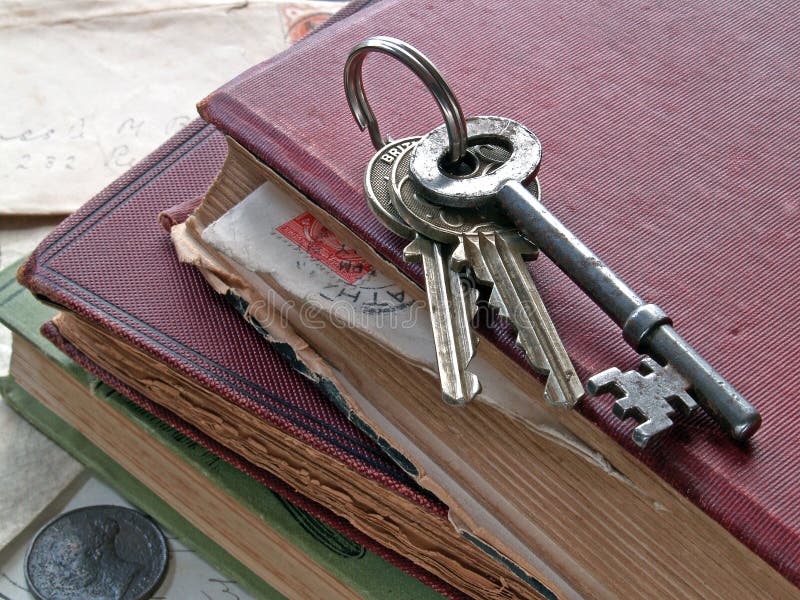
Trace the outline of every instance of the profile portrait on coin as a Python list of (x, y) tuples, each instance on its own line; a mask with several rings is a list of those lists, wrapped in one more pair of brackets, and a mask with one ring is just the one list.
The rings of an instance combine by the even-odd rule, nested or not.
[(81, 528), (70, 528), (61, 539), (56, 539), (51, 547), (52, 568), (58, 571), (58, 577), (51, 578), (53, 597), (66, 597), (79, 596), (87, 600), (95, 599), (122, 598), (136, 575), (143, 566), (118, 556), (115, 545), (115, 540), (120, 531), (120, 526), (113, 518), (101, 517), (84, 523)]
[(67, 600), (145, 599), (155, 588), (163, 573), (166, 562), (166, 549), (159, 531), (157, 536), (151, 529), (156, 527), (145, 516), (121, 507), (90, 507), (62, 515), (43, 529), (34, 539), (27, 558), (26, 575), (30, 589), (36, 598)]

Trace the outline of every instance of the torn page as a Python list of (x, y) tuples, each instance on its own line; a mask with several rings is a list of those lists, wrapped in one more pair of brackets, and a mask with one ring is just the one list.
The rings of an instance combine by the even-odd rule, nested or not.
[[(266, 275), (294, 297), (302, 300), (301, 310), (308, 325), (314, 327), (315, 314), (328, 314), (333, 322), (360, 331), (400, 359), (416, 365), (432, 376), (438, 373), (429, 311), (424, 303), (414, 301), (412, 294), (345, 247), (281, 187), (268, 181), (204, 230), (202, 237), (204, 242), (248, 270)], [(529, 390), (523, 390), (507, 378), (479, 353), (469, 367), (481, 379), (482, 390), (475, 399), (494, 405), (503, 411), (537, 424), (559, 429), (557, 422), (548, 410), (530, 401)], [(265, 312), (252, 315), (268, 330), (281, 326)]]

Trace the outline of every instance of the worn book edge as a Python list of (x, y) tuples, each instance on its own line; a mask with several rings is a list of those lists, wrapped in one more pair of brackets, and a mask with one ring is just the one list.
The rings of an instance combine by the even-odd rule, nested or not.
[[(71, 314), (77, 314), (155, 360), (154, 368), (168, 366), (216, 397), (216, 401), (249, 410), (247, 417), (273, 427), (277, 437), (293, 446), (284, 456), (294, 467), (299, 480), (291, 487), (282, 480), (285, 463), (276, 462), (271, 472), (245, 460), (227, 448), (228, 438), (213, 439), (187, 422), (150, 400), (152, 372), (129, 387), (66, 341), (52, 325), (47, 327), (48, 338), (79, 364), (158, 416), (266, 485), (284, 494), (309, 512), (373, 550), (377, 554), (446, 596), (459, 599), (463, 594), (443, 578), (454, 579), (453, 570), (429, 550), (430, 528), (447, 539), (437, 550), (466, 565), (464, 585), (484, 596), (509, 593), (504, 574), (493, 565), (482, 573), (489, 586), (475, 585), (473, 563), (492, 562), (446, 525), (446, 506), (417, 486), (354, 427), (335, 416), (317, 392), (279, 366), (278, 378), (286, 375), (303, 390), (313, 402), (312, 411), (317, 407), (337, 421), (309, 427), (302, 421), (308, 413), (303, 406), (289, 401), (289, 415), (282, 410), (284, 399), (262, 391), (271, 386), (269, 371), (265, 377), (254, 373), (255, 381), (245, 380), (246, 389), (238, 387), (239, 372), (235, 370), (210, 378), (202, 376), (211, 360), (188, 339), (185, 344), (199, 351), (191, 359), (161, 346), (159, 328), (138, 327), (116, 312), (117, 305), (104, 303), (104, 275), (88, 288), (75, 281), (77, 269), (92, 268), (91, 249), (84, 249), (85, 255), (75, 255), (74, 246), (107, 226), (107, 218), (129, 211), (137, 226), (159, 249), (152, 263), (138, 264), (146, 269), (161, 268), (163, 259), (175, 271), (185, 271), (169, 253), (168, 238), (157, 228), (156, 213), (169, 207), (168, 203), (204, 193), (223, 164), (225, 138), (198, 119), (79, 210), (47, 237), (18, 272), (19, 281), (42, 299)], [(342, 504), (338, 491), (352, 485), (358, 478), (379, 501), (368, 504), (367, 513), (355, 514)], [(312, 489), (319, 484), (306, 467), (339, 463), (340, 469), (324, 491), (328, 502), (326, 506), (295, 491)], [(412, 504), (403, 514), (414, 516), (404, 523), (423, 532), (414, 534), (409, 548), (398, 535), (390, 507), (381, 498), (390, 497)], [(154, 187), (164, 193), (148, 215), (136, 214)], [(236, 323), (236, 329), (260, 350), (270, 351)], [(189, 171), (202, 177), (202, 187), (180, 179)], [(441, 573), (439, 577), (413, 560), (413, 552), (423, 553), (419, 559)], [(155, 390), (162, 401), (177, 389), (168, 385)], [(109, 233), (115, 237), (118, 233), (135, 231), (120, 223)], [(298, 458), (316, 452), (313, 462), (299, 465)], [(114, 250), (98, 242), (112, 260), (118, 257)], [(171, 181), (175, 189), (163, 190), (164, 180)], [(219, 318), (236, 319), (230, 315), (221, 315), (217, 304), (215, 311)], [(204, 291), (202, 297), (213, 303), (218, 302)], [(263, 436), (253, 438), (254, 443), (263, 444)], [(267, 405), (263, 411), (257, 408), (263, 401)], [(203, 285), (195, 276), (192, 283)], [(190, 319), (193, 311), (182, 316)]]
[[(668, 535), (678, 527), (685, 527), (685, 522), (692, 522), (692, 538), (696, 537), (701, 545), (712, 538), (727, 547), (724, 562), (711, 549), (699, 552), (713, 567), (704, 571), (705, 577), (694, 585), (687, 580), (685, 585), (714, 593), (742, 574), (743, 567), (781, 589), (786, 582), (775, 573), (765, 569), (762, 561), (726, 531), (657, 476), (628, 454), (584, 418), (573, 412), (564, 414), (563, 423), (590, 447), (602, 449), (599, 453), (612, 466), (607, 475), (620, 476), (631, 488), (635, 495), (644, 494), (648, 499), (648, 511), (653, 510), (652, 518), (659, 519), (658, 512), (679, 513), (675, 524), (655, 537)], [(193, 216), (188, 219), (184, 231), (173, 229), (179, 250), (185, 260), (198, 264), (218, 291), (239, 296), (250, 302), (264, 300), (252, 289), (264, 291), (259, 282), (249, 291), (241, 287), (243, 280), (252, 285), (245, 268), (233, 268), (217, 255), (205, 263), (195, 250), (200, 247), (202, 253), (209, 249), (202, 244), (202, 231), (264, 181), (272, 181), (284, 187), (327, 227), (379, 269), (386, 268), (386, 273), (400, 275), (393, 266), (384, 264), (379, 255), (334, 218), (317, 207), (285, 181), (281, 176), (259, 161), (234, 141), (229, 138), (229, 155), (220, 177)], [(627, 520), (644, 524), (648, 517), (633, 511), (626, 515)], [(394, 437), (362, 415), (357, 416), (390, 440)], [(451, 519), (454, 504), (452, 497), (433, 485), (433, 490), (451, 506)], [(194, 240), (194, 250), (180, 244), (180, 238)], [(721, 577), (715, 585), (708, 576), (715, 572)], [(431, 483), (420, 480), (427, 488)], [(338, 386), (341, 394), (345, 384)], [(393, 444), (400, 449), (403, 444)], [(747, 576), (742, 581), (752, 581)]]
[[(120, 393), (88, 373), (39, 334), (39, 325), (56, 315), (55, 310), (36, 301), (14, 279), (15, 264), (0, 272), (0, 321), (14, 331), (14, 350), (18, 355), (23, 347), (28, 350), (26, 364), (41, 363), (33, 375), (53, 372), (63, 379), (65, 386), (77, 383), (76, 394), (87, 404), (99, 402), (105, 403), (129, 419), (145, 444), (161, 444), (205, 477), (210, 484), (231, 495), (243, 508), (268, 524), (303, 552), (320, 561), (322, 567), (357, 591), (359, 597), (372, 598), (397, 597), (396, 593), (386, 592), (392, 589), (405, 589), (412, 598), (437, 598), (441, 596), (408, 574), (279, 496), (249, 476), (135, 404)], [(253, 580), (253, 586), (246, 586), (258, 596), (278, 597), (271, 587), (224, 549), (219, 549), (220, 564), (215, 563), (217, 552), (203, 557), (222, 570), (224, 561), (229, 560), (240, 568), (231, 572), (239, 581)], [(103, 453), (74, 428), (74, 434), (55, 441), (73, 454), (72, 440), (76, 449)], [(71, 427), (35, 399), (31, 399), (25, 391), (13, 396), (22, 400), (28, 412), (49, 413), (67, 428)], [(123, 468), (115, 465), (155, 503), (160, 502), (178, 518), (185, 520), (173, 509)], [(159, 514), (132, 496), (131, 500), (159, 518)], [(216, 548), (221, 547), (194, 527), (202, 542), (206, 540)], [(346, 553), (327, 552), (323, 546), (347, 549)], [(177, 534), (181, 531), (165, 519), (164, 523)], [(107, 478), (116, 487), (116, 476)], [(351, 558), (356, 555), (360, 556), (357, 563)], [(16, 387), (10, 380), (7, 385)]]
[[(443, 581), (472, 595), (485, 598), (516, 597), (517, 592), (528, 588), (453, 530), (442, 516), (406, 499), (381, 485), (336, 466), (337, 462), (305, 445), (281, 442), (279, 432), (271, 428), (259, 417), (245, 414), (221, 399), (199, 393), (191, 381), (176, 373), (173, 381), (162, 365), (103, 330), (69, 313), (62, 313), (56, 316), (47, 334), (69, 355), (91, 364), (97, 375), (118, 389), (125, 390), (128, 386), (137, 393), (154, 399), (160, 406), (193, 425), (197, 430), (254, 466), (274, 474), (378, 543), (404, 557)], [(122, 361), (119, 353), (131, 353), (131, 360)]]

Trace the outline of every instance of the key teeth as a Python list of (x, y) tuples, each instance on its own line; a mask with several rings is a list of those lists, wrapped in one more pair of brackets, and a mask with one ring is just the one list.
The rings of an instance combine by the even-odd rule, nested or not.
[(623, 420), (633, 418), (640, 424), (635, 427), (632, 433), (632, 439), (638, 446), (643, 447), (647, 446), (651, 440), (671, 427), (675, 423), (671, 418), (675, 411), (667, 410), (649, 416), (627, 396), (616, 401), (612, 407), (612, 412), (618, 419)]
[(488, 304), (497, 309), (499, 315), (507, 319), (517, 332), (516, 343), (526, 354), (527, 361), (534, 371), (546, 377), (545, 388), (545, 399), (549, 405), (559, 408), (572, 408), (583, 395), (583, 388), (534, 283), (530, 280), (530, 276), (522, 256), (535, 254), (536, 248), (516, 231), (501, 230), (488, 233), (479, 233), (468, 248), (483, 269), (492, 286)]
[(477, 376), (470, 372), (464, 372), (465, 394), (455, 396), (448, 394), (444, 389), (442, 392), (442, 399), (447, 405), (454, 406), (463, 406), (473, 400), (481, 390), (481, 385)]
[(597, 396), (611, 392), (613, 387), (616, 386), (618, 381), (622, 374), (620, 370), (614, 367), (601, 372), (589, 378), (586, 383), (587, 392), (592, 396)]
[(420, 247), (421, 242), (420, 242), (419, 238), (416, 238), (406, 245), (403, 251), (404, 261), (414, 264), (422, 263), (423, 251)]
[(644, 448), (657, 436), (661, 434), (673, 425), (673, 421), (666, 416), (661, 418), (648, 420), (634, 428), (632, 435), (632, 439), (639, 447)]
[[(475, 287), (471, 287), (469, 291), (466, 299), (467, 305), (467, 310), (468, 316), (470, 320), (474, 319), (478, 311), (479, 290)], [(475, 339), (477, 345), (478, 338), (474, 334), (474, 330), (471, 330)]]
[(667, 401), (675, 408), (685, 416), (687, 416), (691, 414), (699, 408), (699, 406), (695, 400), (691, 396), (688, 392), (684, 392), (668, 398)]
[(453, 256), (457, 258), (459, 262), (463, 262), (470, 266), (476, 281), (486, 285), (493, 285), (493, 280), (484, 261), (479, 247), (475, 240), (463, 236), (454, 249)]
[(612, 407), (613, 414), (621, 420), (632, 418), (640, 423), (632, 432), (632, 440), (641, 447), (645, 447), (650, 441), (673, 425), (673, 416), (679, 412), (687, 416), (699, 407), (688, 392), (689, 384), (669, 363), (663, 367), (650, 357), (644, 356), (636, 371), (622, 372), (618, 369), (612, 368), (590, 377), (586, 384), (587, 392), (594, 397), (609, 392), (617, 398)]
[(545, 385), (544, 398), (547, 403), (554, 408), (563, 409), (572, 409), (580, 398), (580, 395), (569, 398), (566, 396), (567, 390), (563, 390), (559, 385), (555, 378), (552, 374), (548, 373)]
[(547, 357), (541, 344), (533, 345), (526, 344), (521, 333), (517, 330), (517, 336), (515, 340), (516, 345), (525, 351), (527, 361), (533, 370), (541, 375), (549, 377), (552, 371), (552, 367), (550, 362)]
[(459, 243), (454, 248), (450, 257), (450, 266), (454, 271), (459, 272), (463, 270), (469, 263), (469, 261), (463, 244)]
[(492, 287), (492, 289), (488, 301), (490, 306), (494, 307), (497, 311), (500, 316), (510, 320), (510, 314), (507, 307), (503, 301), (499, 292), (496, 287)]
[(654, 359), (650, 357), (645, 355), (641, 359), (637, 369), (641, 375), (646, 376), (656, 372), (662, 368)]

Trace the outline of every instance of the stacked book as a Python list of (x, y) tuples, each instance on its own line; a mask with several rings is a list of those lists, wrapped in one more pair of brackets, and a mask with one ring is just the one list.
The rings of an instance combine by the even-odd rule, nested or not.
[[(199, 550), (262, 597), (277, 593), (296, 598), (615, 598), (786, 598), (798, 596), (800, 580), (800, 487), (797, 482), (799, 409), (790, 397), (799, 377), (792, 372), (774, 378), (774, 367), (800, 333), (787, 292), (800, 284), (796, 250), (797, 213), (785, 164), (797, 139), (778, 133), (796, 98), (775, 58), (791, 41), (793, 27), (739, 5), (717, 2), (690, 11), (626, 2), (609, 9), (555, 2), (420, 6), (408, 0), (385, 0), (354, 5), (335, 23), (237, 78), (201, 102), (199, 118), (64, 222), (18, 270), (19, 281), (56, 310), (38, 305), (5, 273), (0, 284), (0, 316), (15, 332), (9, 395), (22, 414), (113, 479), (144, 507), (191, 533)], [(340, 81), (347, 54), (361, 40), (377, 33), (401, 37), (423, 48), (452, 79), (467, 114), (498, 113), (533, 127), (544, 143), (544, 201), (628, 280), (677, 314), (687, 337), (760, 408), (766, 424), (749, 445), (736, 445), (703, 414), (684, 420), (644, 450), (629, 440), (632, 424), (615, 419), (609, 398), (584, 400), (574, 412), (548, 408), (540, 379), (527, 368), (508, 322), (482, 317), (475, 369), (484, 387), (471, 404), (456, 408), (442, 403), (420, 269), (403, 261), (404, 241), (381, 226), (362, 199), (363, 170), (374, 151), (352, 122)], [(532, 273), (582, 379), (610, 366), (629, 367), (636, 361), (610, 320), (543, 258)], [(367, 65), (369, 96), (390, 131), (421, 135), (436, 126), (438, 117), (424, 90), (396, 64)]]

